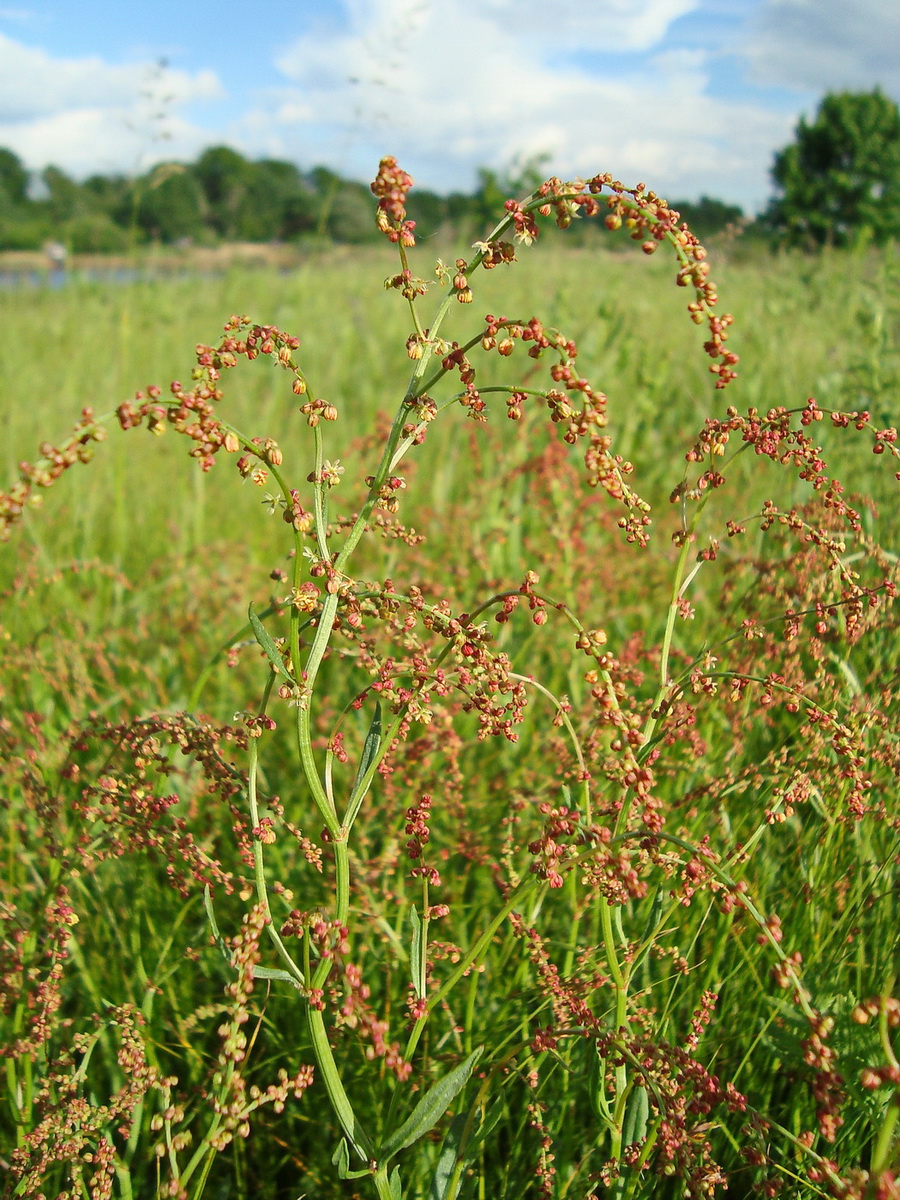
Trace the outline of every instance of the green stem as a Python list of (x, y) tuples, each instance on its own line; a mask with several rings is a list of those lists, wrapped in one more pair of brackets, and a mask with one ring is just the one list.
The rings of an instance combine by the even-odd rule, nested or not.
[(896, 1094), (889, 1104), (872, 1152), (871, 1167), (871, 1173), (874, 1184), (880, 1182), (879, 1177), (891, 1166), (891, 1157), (896, 1149), (895, 1131), (900, 1117), (900, 1103)]
[[(275, 926), (270, 906), (268, 888), (265, 874), (263, 844), (259, 837), (253, 837), (254, 876), (258, 902), (263, 908), (267, 919), (266, 930), (280, 957), (299, 987), (306, 988), (306, 978), (287, 948)], [(251, 738), (248, 753), (249, 760), (248, 781), (248, 803), (252, 829), (258, 829), (260, 822), (257, 787), (258, 748), (259, 738)], [(264, 715), (275, 679), (274, 673), (270, 673), (259, 709), (259, 715)]]
[(375, 1153), (373, 1144), (357, 1119), (340, 1077), (326, 1030), (322, 1011), (309, 1005), (307, 1009), (308, 1025), (320, 1074), (333, 1108), (352, 1149), (363, 1162), (375, 1162)]

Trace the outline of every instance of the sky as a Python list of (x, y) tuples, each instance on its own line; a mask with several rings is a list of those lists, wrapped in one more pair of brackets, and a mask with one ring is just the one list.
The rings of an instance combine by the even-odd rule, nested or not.
[(53, 163), (75, 176), (137, 173), (162, 160), (190, 161), (209, 145), (229, 144), (250, 158), (285, 158), (305, 169), (323, 164), (348, 177), (371, 180), (381, 156), (392, 153), (420, 185), (441, 192), (472, 190), (481, 166), (501, 171), (545, 155), (546, 173), (571, 178), (609, 171), (629, 185), (641, 181), (671, 200), (711, 195), (756, 212), (768, 200), (773, 153), (790, 142), (799, 117), (812, 115), (825, 91), (881, 89), (900, 101), (900, 4), (895, 0), (356, 0), (266, 0), (258, 5), (219, 0), (0, 0), (0, 145), (14, 151), (34, 171)]

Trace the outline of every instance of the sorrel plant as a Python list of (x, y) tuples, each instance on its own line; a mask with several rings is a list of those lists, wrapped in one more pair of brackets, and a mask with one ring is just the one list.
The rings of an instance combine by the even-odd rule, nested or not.
[[(588, 181), (551, 180), (507, 212), (469, 258), (437, 263), (431, 283), (412, 273), (415, 231), (404, 210), (411, 178), (385, 158), (373, 186), (379, 228), (397, 248), (400, 269), (384, 283), (408, 305), (410, 379), (390, 424), (366, 432), (356, 447), (373, 456), (359, 505), (337, 506), (350, 481), (332, 446), (340, 409), (306, 376), (299, 337), (234, 315), (215, 345), (198, 345), (190, 383), (147, 388), (103, 418), (87, 407), (68, 441), (44, 447), (0, 501), (6, 533), (69, 467), (91, 459), (109, 424), (184, 435), (204, 472), (228, 455), (285, 524), (286, 561), (271, 573), (277, 593), (210, 658), (183, 710), (80, 717), (57, 739), (46, 737), (38, 710), (7, 711), (0, 726), (11, 831), (2, 914), (6, 1196), (228, 1195), (228, 1159), (248, 1195), (484, 1196), (713, 1194), (715, 1190), (886, 1198), (898, 1196), (896, 1134), (900, 1092), (889, 867), (897, 853), (896, 558), (873, 540), (871, 505), (844, 493), (812, 432), (863, 440), (881, 460), (898, 458), (896, 434), (857, 410), (728, 408), (685, 437), (662, 525), (671, 542), (655, 625), (625, 636), (616, 578), (651, 548), (652, 510), (634, 482), (641, 472), (615, 451), (616, 405), (579, 373), (575, 342), (534, 316), (471, 315), (480, 271), (509, 269), (546, 222), (601, 218), (612, 232), (624, 226), (645, 253), (671, 252), (719, 394), (733, 381), (736, 363), (704, 249), (656, 194), (602, 175)], [(406, 466), (426, 439), (447, 438), (448, 454), (478, 453), (450, 424), (461, 406), (476, 432), (499, 412), (532, 441), (548, 416), (553, 436), (537, 457), (530, 486), (549, 488), (576, 570), (522, 563), (517, 578), (473, 596), (482, 565), (456, 566), (454, 587), (419, 573), (421, 534), (405, 519)], [(153, 927), (162, 979), (145, 974), (141, 1004), (110, 1003), (92, 965), (84, 878), (91, 878), (100, 922), (108, 889), (141, 859), (156, 863), (185, 905), (167, 936)], [(809, 899), (815, 868), (777, 847), (806, 823), (824, 855), (852, 846), (869, 868), (846, 882), (834, 944), (824, 936), (812, 972), (774, 902)], [(242, 361), (261, 358), (281, 370), (310, 432), (310, 460), (293, 468), (271, 434), (228, 421), (223, 382)], [(201, 898), (211, 948), (189, 946), (189, 970), (227, 973), (223, 1002), (183, 1001), (171, 946)], [(247, 661), (265, 677), (227, 725), (205, 715), (204, 694), (223, 662)], [(748, 512), (740, 493), (748, 457), (782, 474), (771, 498)], [(755, 1045), (778, 1045), (779, 1069), (754, 1091), (739, 1079)], [(771, 1013), (761, 1028), (735, 1028), (743, 1008), (735, 957)], [(275, 1179), (258, 1175), (262, 1133), (286, 1150)], [(154, 1011), (171, 994), (170, 1032), (164, 1036)], [(578, 446), (583, 466), (579, 485), (567, 448)], [(492, 495), (512, 528), (499, 480)]]

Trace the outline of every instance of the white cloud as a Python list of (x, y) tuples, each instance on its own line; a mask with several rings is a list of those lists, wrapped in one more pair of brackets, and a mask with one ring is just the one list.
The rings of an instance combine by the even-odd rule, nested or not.
[(789, 0), (764, 0), (756, 19), (750, 23), (744, 50), (754, 78), (761, 82), (818, 93), (840, 90), (870, 90), (878, 85), (895, 96), (900, 95), (900, 6), (894, 0)]
[(128, 109), (74, 108), (67, 111), (40, 117), (26, 123), (0, 124), (0, 145), (14, 151), (28, 168), (38, 170), (51, 163), (77, 178), (95, 174), (139, 173), (160, 160), (194, 158), (211, 140), (207, 133), (174, 116), (167, 122), (167, 137), (154, 139), (156, 131), (143, 129), (132, 121)]
[[(427, 186), (445, 190), (471, 187), (474, 165), (502, 167), (517, 158), (549, 153), (549, 169), (568, 176), (607, 170), (632, 183), (640, 179), (667, 195), (695, 196), (701, 191), (760, 204), (765, 200), (772, 147), (786, 141), (792, 122), (755, 104), (724, 103), (707, 95), (708, 63), (703, 51), (674, 49), (652, 55), (644, 52), (660, 46), (672, 21), (697, 6), (697, 0), (613, 0), (597, 5), (574, 4), (554, 10), (536, 0), (459, 0), (451, 7), (411, 0), (351, 0), (348, 24), (338, 31), (314, 30), (287, 47), (276, 65), (295, 86), (281, 90), (279, 104), (292, 113), (293, 129), (281, 128), (285, 142), (300, 159), (310, 163), (310, 153), (327, 153), (326, 162), (339, 170), (373, 170), (380, 153), (392, 153)], [(604, 74), (567, 64), (566, 55), (575, 47), (592, 52), (618, 51), (618, 71)], [(318, 128), (326, 122), (331, 139), (321, 142)]]
[(658, 45), (676, 19), (698, 8), (702, 0), (604, 0), (592, 3), (571, 3), (551, 7), (543, 0), (486, 0), (479, 8), (495, 15), (507, 30), (514, 30), (517, 38), (527, 39), (531, 31), (545, 43), (549, 41), (569, 49), (574, 47), (604, 51), (646, 51)]
[(213, 99), (222, 94), (222, 87), (213, 71), (205, 70), (193, 74), (147, 64), (113, 65), (98, 57), (61, 59), (0, 34), (0, 144), (13, 150), (33, 169), (52, 163), (77, 174), (114, 169), (134, 169), (157, 142), (166, 146), (151, 157), (176, 156), (193, 153), (209, 141), (208, 136), (183, 119), (178, 110), (191, 101)]

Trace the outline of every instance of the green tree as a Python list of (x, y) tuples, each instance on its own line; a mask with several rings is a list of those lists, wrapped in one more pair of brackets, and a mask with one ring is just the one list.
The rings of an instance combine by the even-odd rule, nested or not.
[(107, 176), (95, 174), (88, 177), (82, 185), (84, 199), (91, 212), (103, 213), (124, 226), (128, 225), (131, 211), (130, 202), (130, 191), (131, 185), (124, 175), (113, 175)]
[(698, 201), (673, 201), (670, 206), (680, 213), (682, 221), (686, 222), (692, 231), (702, 239), (720, 232), (729, 225), (741, 221), (744, 216), (743, 210), (738, 206), (702, 194)]
[(371, 192), (365, 186), (343, 181), (332, 202), (328, 216), (326, 233), (336, 241), (341, 243), (358, 244), (373, 240), (378, 236), (373, 214), (373, 206), (371, 200)]
[(27, 197), (29, 175), (16, 154), (0, 147), (0, 249), (30, 249), (40, 245), (48, 231), (46, 223), (33, 213), (34, 206)]
[(41, 180), (46, 192), (46, 200), (43, 202), (52, 221), (58, 223), (64, 222), (79, 214), (89, 207), (78, 183), (57, 167), (50, 165), (41, 173)]
[(407, 205), (408, 216), (416, 222), (418, 236), (430, 236), (447, 223), (449, 214), (448, 205), (445, 198), (429, 190), (416, 188), (410, 195)]
[(168, 242), (183, 238), (197, 239), (203, 234), (207, 203), (201, 184), (188, 169), (177, 163), (160, 164), (146, 177), (135, 184), (136, 216), (138, 225), (146, 236)]
[(216, 232), (227, 239), (234, 239), (240, 236), (241, 211), (245, 204), (250, 184), (252, 164), (239, 153), (226, 146), (217, 146), (206, 149), (191, 169), (194, 176), (200, 183), (209, 206), (209, 221)]
[(802, 119), (797, 127), (795, 142), (776, 154), (772, 174), (778, 192), (767, 213), (767, 223), (789, 242), (811, 245), (849, 245), (862, 237), (881, 242), (900, 236), (900, 112), (896, 103), (877, 89), (868, 93), (830, 93), (824, 97), (812, 122)]
[(537, 154), (525, 160), (517, 159), (505, 170), (499, 173), (487, 168), (481, 168), (478, 172), (478, 188), (471, 199), (470, 214), (474, 219), (479, 232), (487, 232), (502, 216), (504, 202), (508, 199), (522, 199), (537, 188), (547, 177), (546, 165), (549, 155)]
[(0, 148), (0, 192), (4, 193), (5, 199), (15, 205), (26, 204), (29, 178), (28, 172), (16, 154), (6, 148)]
[(294, 164), (278, 160), (260, 160), (248, 165), (245, 193), (239, 211), (239, 237), (251, 241), (285, 240), (315, 227), (317, 207), (315, 197)]

